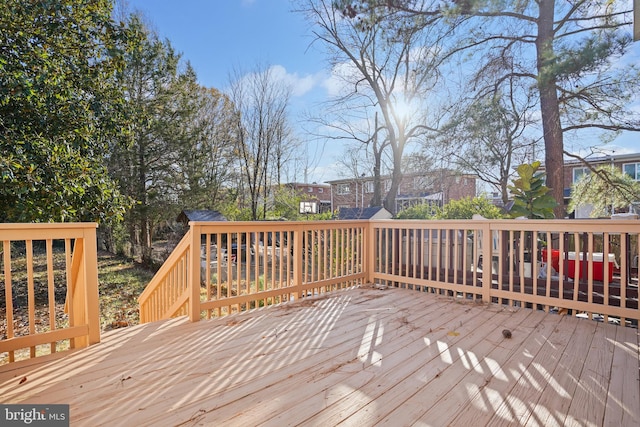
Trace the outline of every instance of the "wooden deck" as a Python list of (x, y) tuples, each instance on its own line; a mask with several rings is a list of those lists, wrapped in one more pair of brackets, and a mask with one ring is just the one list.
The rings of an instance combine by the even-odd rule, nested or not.
[[(394, 425), (442, 426), (447, 425), (640, 426), (640, 363), (638, 330), (536, 311), (465, 303), (440, 296), (401, 289), (358, 288), (218, 319), (191, 323), (184, 318), (146, 324), (104, 334), (101, 343), (56, 359), (0, 366), (0, 394), (2, 403), (70, 403), (72, 426), (271, 425)], [(503, 338), (502, 329), (512, 330), (512, 339)]]

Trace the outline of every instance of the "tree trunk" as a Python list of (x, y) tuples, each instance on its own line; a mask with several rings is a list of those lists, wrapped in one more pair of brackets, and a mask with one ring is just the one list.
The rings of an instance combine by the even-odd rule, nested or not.
[(540, 104), (545, 146), (545, 153), (546, 185), (551, 189), (551, 194), (558, 204), (554, 210), (555, 218), (565, 218), (564, 201), (563, 139), (555, 74), (553, 70), (554, 52), (553, 45), (554, 31), (553, 27), (555, 0), (540, 0), (539, 4), (538, 33), (536, 41), (538, 78), (538, 87), (540, 95)]
[(150, 260), (148, 256), (148, 238), (149, 234), (148, 203), (148, 195), (146, 185), (147, 180), (146, 157), (145, 153), (146, 143), (146, 136), (138, 132), (138, 156), (137, 199), (141, 205), (136, 207), (138, 214), (137, 218), (139, 222), (139, 235), (138, 239), (139, 247), (139, 255), (143, 264), (150, 265)]
[(502, 204), (506, 206), (509, 202), (509, 197), (510, 195), (508, 187), (508, 176), (507, 179), (503, 179), (500, 184), (501, 190), (501, 196)]
[(383, 206), (390, 212), (395, 215), (396, 213), (396, 198), (402, 178), (401, 166), (402, 158), (402, 152), (401, 148), (395, 148), (403, 146), (399, 144), (396, 146), (394, 146), (394, 153), (393, 157), (394, 165), (392, 175), (392, 180), (390, 188), (384, 199)]
[(375, 152), (374, 177), (374, 191), (372, 200), (370, 202), (370, 206), (379, 206), (382, 204), (381, 171), (381, 154)]
[(378, 112), (375, 113), (374, 128), (376, 133), (375, 134), (372, 142), (374, 158), (374, 191), (372, 200), (370, 202), (370, 206), (380, 206), (382, 203), (381, 173), (382, 153), (382, 149), (379, 148), (378, 143)]

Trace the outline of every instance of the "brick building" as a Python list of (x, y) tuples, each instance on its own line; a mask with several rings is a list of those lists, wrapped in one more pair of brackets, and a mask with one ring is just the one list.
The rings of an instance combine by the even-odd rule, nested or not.
[[(442, 169), (425, 173), (411, 173), (403, 176), (396, 198), (395, 211), (397, 212), (412, 206), (425, 203), (435, 204), (441, 206), (452, 200), (456, 200), (466, 197), (476, 197), (476, 175), (464, 174), (448, 169)], [(331, 189), (331, 207), (334, 211), (340, 208), (357, 208), (370, 206), (374, 191), (374, 184), (373, 177), (361, 177), (327, 181)], [(386, 194), (391, 184), (391, 175), (381, 177), (382, 194)]]
[(316, 203), (317, 209), (317, 213), (323, 213), (331, 210), (331, 186), (327, 184), (307, 183), (287, 183), (285, 186), (292, 189), (306, 202)]
[[(630, 176), (637, 181), (640, 181), (640, 153), (633, 153), (631, 154), (607, 155), (595, 158), (586, 159), (591, 167), (596, 168), (603, 166), (612, 165)], [(590, 169), (581, 161), (577, 159), (567, 159), (564, 163), (564, 199), (565, 205), (568, 205), (571, 195), (571, 190), (572, 184), (578, 180), (584, 175), (590, 173)]]
[[(601, 166), (612, 165), (626, 173), (637, 181), (640, 181), (640, 153), (631, 153), (633, 154), (609, 155), (591, 159), (586, 159), (592, 167), (597, 168)], [(589, 173), (589, 168), (585, 166), (582, 162), (576, 159), (565, 160), (564, 167), (564, 186), (565, 190), (570, 189), (572, 184), (582, 177), (585, 173)]]

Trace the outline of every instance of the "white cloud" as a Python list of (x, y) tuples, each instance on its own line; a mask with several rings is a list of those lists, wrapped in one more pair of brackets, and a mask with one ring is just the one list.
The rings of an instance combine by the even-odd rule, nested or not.
[(334, 66), (330, 75), (325, 77), (322, 83), (322, 85), (326, 90), (330, 97), (335, 97), (343, 95), (353, 90), (352, 77), (357, 71), (352, 63), (348, 62), (344, 62)]
[(303, 96), (311, 91), (316, 87), (322, 83), (322, 77), (321, 73), (315, 74), (308, 74), (304, 76), (301, 76), (296, 73), (288, 73), (286, 69), (281, 65), (273, 65), (270, 71), (275, 78), (284, 82), (291, 88), (293, 97), (299, 97)]

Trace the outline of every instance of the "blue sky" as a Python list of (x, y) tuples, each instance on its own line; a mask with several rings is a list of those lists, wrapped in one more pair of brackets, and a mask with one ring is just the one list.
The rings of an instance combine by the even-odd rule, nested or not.
[(302, 16), (291, 11), (292, 7), (290, 0), (226, 0), (222, 1), (184, 0), (127, 0), (131, 9), (143, 11), (161, 37), (169, 39), (174, 47), (193, 65), (203, 85), (221, 88), (227, 84), (230, 71), (235, 67), (252, 68), (257, 62), (283, 66), (288, 72), (303, 78), (318, 73), (326, 66), (321, 55), (316, 48), (308, 49), (312, 38)]
[[(330, 80), (330, 72), (327, 60), (317, 46), (311, 46), (312, 37), (309, 27), (301, 14), (292, 12), (293, 6), (291, 0), (123, 0), (131, 11), (140, 10), (161, 37), (169, 39), (176, 50), (182, 53), (184, 59), (190, 61), (203, 85), (224, 90), (234, 69), (248, 71), (260, 64), (277, 66), (293, 87), (292, 110), (295, 123), (299, 120), (296, 114), (315, 107), (318, 102), (327, 97)], [(340, 152), (339, 146), (328, 144), (324, 145), (316, 141), (309, 143), (309, 155), (312, 165), (317, 165), (316, 171), (309, 176), (307, 180), (320, 182), (340, 178), (337, 171), (345, 168), (337, 163)], [(636, 133), (627, 133), (606, 145), (605, 152), (614, 152), (620, 154), (640, 151), (640, 135)], [(567, 150), (576, 151), (582, 145), (581, 154), (586, 145), (602, 145), (594, 136), (591, 142), (564, 140)], [(636, 42), (631, 57), (633, 61), (640, 60), (640, 42)], [(301, 133), (300, 138), (309, 138)]]
[[(319, 49), (311, 45), (312, 36), (302, 14), (292, 12), (293, 4), (289, 0), (126, 0), (130, 11), (141, 11), (151, 27), (163, 38), (169, 39), (172, 45), (194, 68), (202, 85), (223, 90), (227, 87), (234, 69), (248, 72), (260, 65), (277, 66), (292, 85), (293, 93), (291, 104), (294, 122), (298, 120), (298, 113), (314, 108), (327, 95), (327, 83), (330, 78), (328, 63)], [(307, 180), (319, 182), (338, 178), (336, 163), (340, 149), (314, 140), (308, 150), (311, 165), (317, 167)], [(308, 138), (304, 135), (298, 136), (303, 139)], [(295, 180), (303, 180), (302, 175)]]

